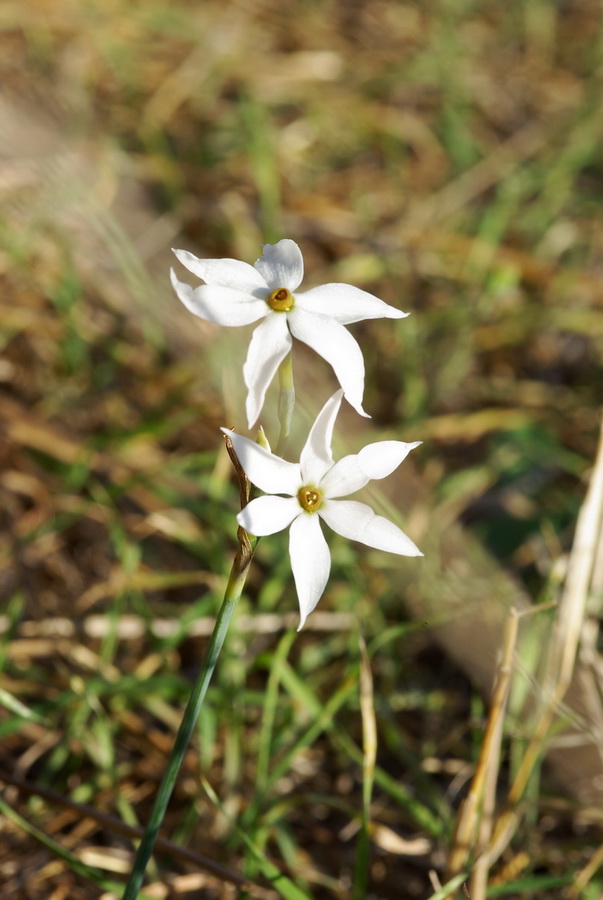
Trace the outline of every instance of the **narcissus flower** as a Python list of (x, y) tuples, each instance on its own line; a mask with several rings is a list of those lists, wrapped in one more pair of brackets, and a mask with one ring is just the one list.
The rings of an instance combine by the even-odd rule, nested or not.
[(340, 390), (329, 399), (316, 419), (301, 454), (299, 465), (287, 462), (239, 434), (223, 429), (230, 437), (240, 462), (250, 481), (266, 494), (248, 503), (237, 517), (238, 523), (249, 533), (256, 536), (269, 535), (290, 527), (289, 553), (301, 612), (300, 630), (320, 599), (330, 575), (330, 553), (320, 525), (320, 519), (340, 535), (378, 549), (405, 556), (421, 556), (419, 549), (398, 526), (377, 514), (363, 502), (337, 499), (359, 490), (371, 480), (384, 478), (396, 469), (410, 451), (422, 442), (381, 441), (367, 445), (357, 454), (348, 455), (334, 463), (331, 450), (333, 427), (344, 392)]
[(332, 283), (297, 294), (304, 272), (302, 253), (293, 240), (286, 239), (263, 246), (263, 255), (252, 265), (232, 259), (199, 259), (188, 251), (174, 250), (179, 262), (206, 283), (194, 289), (179, 281), (172, 269), (171, 280), (178, 297), (191, 312), (208, 321), (227, 326), (247, 325), (263, 319), (253, 334), (243, 372), (248, 392), (246, 410), (250, 429), (256, 423), (262, 408), (266, 392), (280, 364), (291, 350), (292, 336), (310, 346), (331, 365), (349, 403), (362, 415), (367, 415), (362, 408), (364, 385), (364, 363), (359, 345), (344, 326), (351, 323), (372, 318), (402, 318), (408, 315), (364, 291), (346, 284)]

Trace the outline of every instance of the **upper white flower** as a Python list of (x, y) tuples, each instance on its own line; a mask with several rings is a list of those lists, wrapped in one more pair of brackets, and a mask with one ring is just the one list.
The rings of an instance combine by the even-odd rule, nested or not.
[(331, 451), (332, 432), (343, 394), (341, 389), (329, 399), (315, 421), (297, 464), (283, 460), (247, 438), (227, 429), (222, 429), (231, 439), (240, 462), (250, 481), (267, 494), (251, 501), (237, 517), (238, 523), (249, 533), (256, 536), (269, 535), (290, 527), (289, 551), (301, 612), (300, 630), (320, 599), (330, 574), (330, 553), (320, 525), (320, 519), (340, 535), (378, 549), (406, 556), (423, 556), (418, 548), (402, 530), (361, 502), (335, 499), (359, 490), (371, 480), (388, 476), (420, 442), (383, 441), (369, 444), (359, 452), (334, 462)]
[(232, 259), (199, 259), (188, 251), (174, 250), (179, 261), (205, 283), (195, 289), (179, 281), (172, 269), (171, 280), (178, 297), (189, 310), (201, 318), (225, 326), (245, 325), (264, 319), (253, 334), (243, 372), (248, 392), (246, 408), (250, 429), (256, 423), (261, 411), (267, 389), (279, 366), (291, 349), (292, 335), (310, 346), (332, 366), (348, 401), (362, 415), (367, 416), (362, 407), (364, 387), (364, 362), (359, 345), (343, 326), (361, 320), (375, 318), (402, 318), (408, 315), (364, 291), (346, 284), (334, 283), (317, 287), (303, 293), (295, 293), (303, 278), (303, 259), (298, 244), (285, 238), (274, 245), (263, 245), (263, 255), (252, 265)]

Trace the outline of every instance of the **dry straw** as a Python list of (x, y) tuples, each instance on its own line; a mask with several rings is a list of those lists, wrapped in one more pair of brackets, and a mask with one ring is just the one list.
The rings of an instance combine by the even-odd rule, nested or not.
[[(459, 812), (446, 872), (449, 881), (469, 866), (470, 856), (475, 860), (470, 881), (471, 900), (485, 900), (489, 869), (508, 845), (516, 831), (521, 817), (521, 804), (530, 778), (545, 749), (554, 723), (573, 677), (581, 646), (591, 644), (586, 618), (588, 597), (595, 586), (595, 577), (600, 568), (603, 539), (603, 424), (598, 451), (587, 494), (578, 517), (574, 542), (568, 563), (566, 579), (546, 654), (539, 712), (536, 727), (510, 788), (504, 809), (496, 821), (494, 817), (494, 803), (500, 759), (500, 746), (516, 648), (519, 616), (513, 608), (506, 623), (502, 651), (481, 751), (467, 797)], [(569, 893), (577, 897), (598, 868), (591, 863), (582, 870)], [(600, 696), (594, 683), (589, 695), (599, 708), (595, 720), (602, 720)], [(603, 857), (602, 847), (595, 856), (598, 865)]]

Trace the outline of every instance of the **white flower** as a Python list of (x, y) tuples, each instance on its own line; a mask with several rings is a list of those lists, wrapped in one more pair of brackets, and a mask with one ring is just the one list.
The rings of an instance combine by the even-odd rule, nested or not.
[(269, 535), (290, 527), (289, 551), (301, 612), (300, 630), (320, 599), (330, 574), (330, 553), (320, 525), (320, 519), (340, 535), (378, 549), (406, 556), (422, 556), (421, 552), (404, 532), (390, 521), (375, 514), (370, 507), (360, 502), (336, 499), (359, 490), (371, 480), (383, 478), (395, 470), (411, 450), (422, 442), (381, 441), (367, 445), (359, 452), (334, 462), (331, 451), (332, 432), (343, 394), (341, 389), (329, 399), (315, 421), (302, 452), (299, 464), (290, 463), (264, 449), (249, 439), (226, 429), (222, 429), (231, 439), (240, 462), (250, 481), (266, 493), (248, 504), (237, 517), (238, 523), (249, 533), (256, 536)]
[(295, 293), (303, 278), (303, 259), (298, 244), (286, 238), (273, 245), (263, 245), (263, 256), (252, 265), (232, 259), (199, 259), (187, 251), (174, 250), (179, 261), (205, 283), (195, 289), (179, 281), (172, 269), (171, 280), (178, 297), (191, 312), (208, 321), (227, 326), (246, 325), (263, 319), (253, 334), (243, 372), (248, 392), (246, 410), (251, 429), (260, 415), (267, 389), (280, 365), (291, 349), (292, 336), (309, 345), (332, 366), (348, 401), (362, 415), (367, 415), (362, 408), (364, 385), (364, 362), (359, 346), (343, 325), (371, 318), (402, 318), (407, 315), (368, 293), (350, 285), (337, 283), (320, 286), (303, 293)]

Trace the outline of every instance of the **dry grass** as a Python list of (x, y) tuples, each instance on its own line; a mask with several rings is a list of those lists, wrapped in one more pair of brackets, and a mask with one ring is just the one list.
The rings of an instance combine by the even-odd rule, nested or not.
[[(302, 244), (309, 282), (350, 281), (413, 313), (397, 327), (357, 326), (367, 356), (369, 426), (344, 417), (339, 450), (384, 437), (425, 441), (419, 455), (375, 502), (399, 517), (427, 555), (422, 563), (395, 561), (333, 541), (334, 577), (307, 630), (295, 638), (295, 600), (283, 542), (264, 542), (170, 811), (148, 896), (232, 897), (242, 876), (254, 898), (283, 896), (265, 873), (272, 862), (310, 898), (423, 898), (461, 893), (466, 879), (471, 897), (601, 897), (602, 717), (599, 625), (603, 584), (599, 431), (603, 358), (601, 92), (601, 9), (589, 0), (556, 4), (345, 2), (124, 3), (7, 1), (0, 12), (0, 500), (1, 781), (0, 876), (3, 900), (109, 897), (131, 864), (132, 837), (145, 821), (223, 586), (235, 544), (236, 491), (225, 455), (217, 454), (219, 425), (242, 422), (238, 380), (246, 338), (192, 323), (172, 296), (167, 277), (171, 246), (253, 260), (261, 243), (287, 235)], [(309, 420), (331, 389), (330, 372), (301, 352), (295, 360), (301, 419)], [(511, 608), (518, 635), (504, 639)], [(211, 875), (203, 857), (229, 871)], [(366, 850), (366, 872), (354, 863)]]

